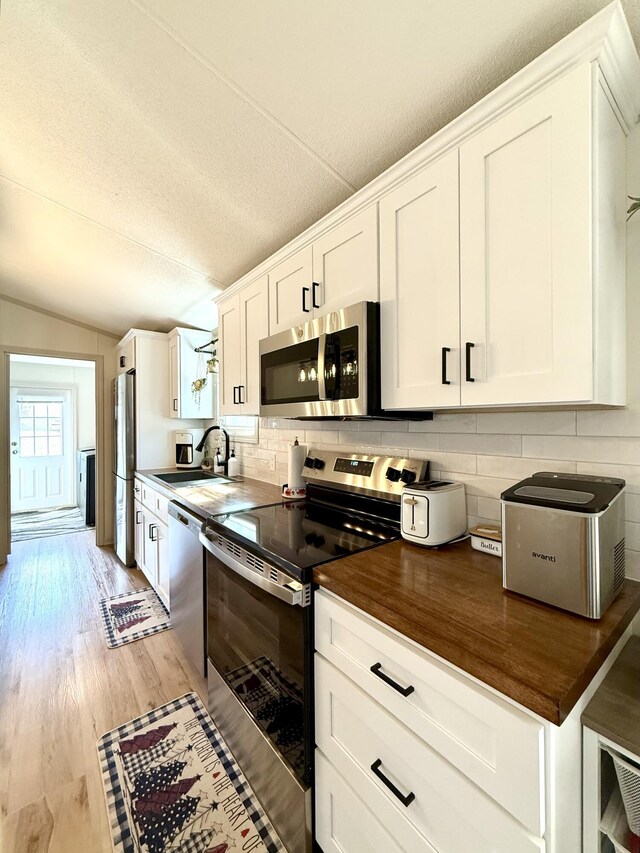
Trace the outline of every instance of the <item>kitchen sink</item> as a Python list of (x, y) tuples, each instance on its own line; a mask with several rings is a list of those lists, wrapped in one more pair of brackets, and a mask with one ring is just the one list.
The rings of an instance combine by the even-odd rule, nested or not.
[(188, 470), (184, 471), (154, 474), (153, 477), (168, 484), (192, 484), (213, 481), (220, 483), (231, 482), (229, 478), (216, 474), (200, 470)]

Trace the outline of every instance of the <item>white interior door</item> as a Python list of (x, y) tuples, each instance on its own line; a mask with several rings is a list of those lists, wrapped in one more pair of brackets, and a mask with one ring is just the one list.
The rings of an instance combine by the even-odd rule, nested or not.
[(67, 390), (58, 390), (11, 387), (10, 441), (11, 445), (11, 513), (37, 510), (72, 505), (74, 501), (74, 466), (73, 461), (74, 443), (71, 392)]

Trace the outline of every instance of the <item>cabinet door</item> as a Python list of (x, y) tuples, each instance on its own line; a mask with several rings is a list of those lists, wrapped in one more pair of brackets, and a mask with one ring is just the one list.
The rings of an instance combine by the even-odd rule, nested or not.
[(143, 550), (142, 546), (144, 533), (144, 513), (141, 502), (137, 498), (134, 502), (134, 555), (137, 566), (142, 570), (143, 554)]
[(543, 403), (588, 400), (592, 395), (591, 112), (592, 93), (591, 66), (585, 63), (485, 128), (460, 148), (461, 244), (461, 343), (469, 349), (469, 375), (463, 371), (462, 398), (463, 405)]
[[(459, 280), (458, 153), (453, 151), (393, 190), (380, 200), (381, 384), (383, 409), (412, 409), (460, 405), (459, 363)], [(443, 375), (443, 358), (446, 362)]]
[(272, 269), (268, 274), (269, 286), (270, 330), (271, 334), (287, 329), (313, 318), (312, 299), (312, 247), (307, 246)]
[(169, 557), (168, 540), (168, 525), (157, 519), (156, 526), (157, 571), (156, 576), (157, 580), (156, 591), (167, 608), (170, 607)]
[(241, 364), (241, 329), (239, 299), (237, 295), (220, 305), (219, 322), (220, 371), (219, 376), (219, 407), (221, 415), (239, 415), (238, 394), (237, 389), (241, 382), (242, 369)]
[(117, 364), (117, 373), (125, 373), (136, 368), (136, 361), (135, 357), (136, 353), (135, 344), (135, 338), (131, 337), (125, 344), (116, 350)]
[(378, 301), (378, 237), (377, 204), (372, 204), (361, 212), (342, 223), (313, 243), (313, 280), (311, 296), (315, 315), (320, 316), (333, 310), (338, 310), (363, 300)]
[(241, 380), (238, 395), (243, 404), (239, 408), (244, 415), (259, 415), (260, 392), (259, 341), (269, 335), (268, 276), (265, 275), (243, 289), (239, 294), (241, 334)]
[(169, 407), (170, 417), (175, 418), (180, 418), (180, 364), (179, 341), (178, 337), (174, 336), (169, 342)]
[(143, 534), (141, 546), (142, 554), (142, 561), (140, 567), (151, 585), (156, 589), (157, 583), (157, 519), (152, 514), (143, 509)]

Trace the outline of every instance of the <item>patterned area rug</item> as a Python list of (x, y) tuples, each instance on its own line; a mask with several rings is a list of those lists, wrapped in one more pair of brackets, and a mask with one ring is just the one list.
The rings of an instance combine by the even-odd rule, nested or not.
[(299, 775), (303, 775), (305, 764), (304, 737), (304, 715), (303, 692), (299, 686), (284, 676), (267, 656), (262, 656), (229, 673), (226, 678), (230, 686), (239, 696), (261, 728), (276, 745)]
[(103, 736), (97, 744), (114, 851), (118, 853), (262, 853), (287, 853), (243, 775), (200, 700), (194, 693), (189, 693)]
[(11, 542), (19, 541), (65, 534), (87, 529), (82, 513), (78, 507), (66, 508), (11, 514)]
[(113, 648), (135, 641), (172, 627), (169, 618), (169, 613), (155, 591), (150, 587), (114, 596), (100, 601), (100, 605), (108, 647)]

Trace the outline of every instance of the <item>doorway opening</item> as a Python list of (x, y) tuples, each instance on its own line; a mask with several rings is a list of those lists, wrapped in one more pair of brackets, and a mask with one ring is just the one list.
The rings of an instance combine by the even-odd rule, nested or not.
[(95, 463), (96, 433), (95, 362), (68, 358), (11, 354), (9, 371), (9, 412), (11, 484), (11, 542), (39, 538), (95, 528)]

